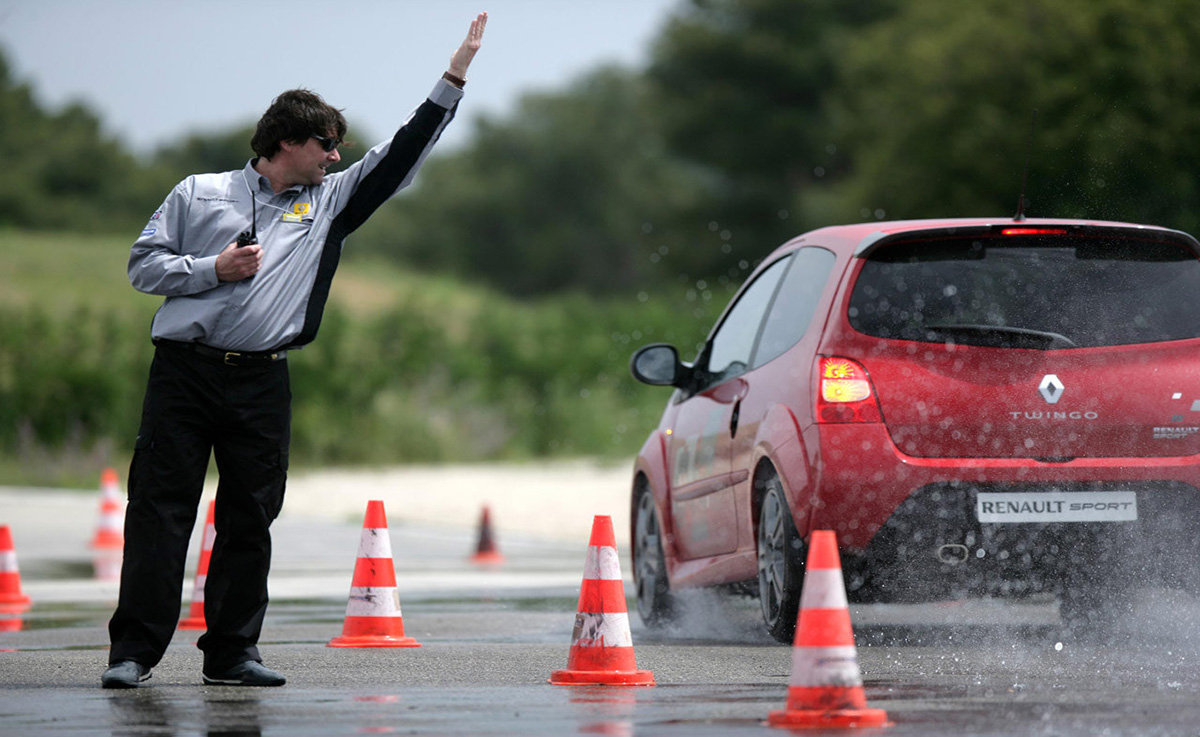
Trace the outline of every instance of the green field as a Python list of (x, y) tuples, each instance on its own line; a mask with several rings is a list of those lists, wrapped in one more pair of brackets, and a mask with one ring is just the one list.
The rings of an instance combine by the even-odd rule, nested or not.
[[(666, 341), (690, 354), (720, 307), (716, 300), (652, 295), (600, 301), (573, 294), (523, 302), (452, 279), (408, 272), (383, 262), (355, 258), (349, 245), (316, 343), (291, 356), (294, 409), (292, 458), (294, 466), (507, 460), (547, 457), (631, 457), (656, 421), (669, 392), (639, 385), (628, 376), (629, 353), (642, 343)], [(151, 349), (148, 322), (161, 300), (132, 290), (124, 274), (129, 238), (0, 231), (0, 483), (50, 483), (93, 487), (100, 465), (125, 465), (135, 432)]]
[[(63, 318), (81, 308), (150, 317), (161, 302), (161, 298), (139, 293), (130, 286), (125, 272), (132, 237), (65, 233), (42, 233), (0, 230), (0, 306), (42, 310), (56, 318)], [(334, 284), (331, 302), (352, 315), (368, 315), (385, 311), (407, 300), (416, 298), (430, 305), (456, 312), (475, 310), (483, 302), (496, 297), (447, 279), (409, 273), (379, 260), (355, 260), (351, 245)]]

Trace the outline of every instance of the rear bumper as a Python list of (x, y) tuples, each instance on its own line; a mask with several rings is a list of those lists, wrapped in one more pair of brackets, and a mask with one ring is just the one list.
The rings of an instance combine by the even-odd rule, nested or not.
[[(1065, 582), (1080, 574), (1103, 577), (1108, 584), (1120, 577), (1200, 590), (1200, 457), (1135, 459), (1085, 459), (1062, 464), (1022, 459), (923, 459), (904, 456), (890, 443), (881, 425), (832, 425), (819, 428), (821, 466), (813, 492), (808, 528), (837, 530), (849, 594), (857, 601), (920, 601), (980, 595), (1021, 595), (1060, 591)], [(977, 495), (982, 492), (1036, 492), (1133, 491), (1137, 494), (1138, 516), (1136, 521), (1052, 523), (980, 523), (976, 514)]]

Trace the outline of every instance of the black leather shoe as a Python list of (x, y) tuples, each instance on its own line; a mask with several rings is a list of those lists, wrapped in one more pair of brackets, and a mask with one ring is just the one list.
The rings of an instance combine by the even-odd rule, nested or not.
[(133, 660), (125, 660), (111, 665), (102, 675), (101, 684), (103, 688), (114, 689), (125, 689), (138, 687), (139, 683), (151, 677), (151, 669)]
[(286, 683), (286, 678), (281, 674), (255, 661), (246, 661), (224, 671), (212, 674), (206, 673), (202, 676), (204, 683), (211, 685), (225, 685), (266, 687), (281, 686)]

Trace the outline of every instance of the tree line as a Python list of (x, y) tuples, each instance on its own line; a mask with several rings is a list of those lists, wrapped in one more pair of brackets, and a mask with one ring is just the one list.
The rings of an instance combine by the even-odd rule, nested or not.
[[(1200, 224), (1196, 182), (1200, 176), (1200, 50), (1200, 0), (1148, 3), (1131, 0), (856, 0), (685, 0), (656, 38), (645, 69), (599, 68), (575, 80), (567, 89), (527, 94), (509, 115), (477, 118), (468, 145), (432, 158), (414, 190), (388, 205), (353, 239), (353, 249), (422, 269), (448, 272), (520, 296), (574, 291), (621, 296), (678, 284), (730, 288), (777, 243), (813, 227), (847, 221), (967, 215), (1012, 215), (1027, 159), (1030, 215), (1134, 220), (1196, 231)], [(0, 181), (0, 227), (125, 231), (133, 234), (170, 185), (191, 172), (237, 168), (249, 157), (249, 128), (185, 139), (142, 161), (102, 133), (101, 120), (80, 104), (52, 113), (38, 109), (28, 86), (16, 81), (0, 58), (0, 127), (9, 176)]]

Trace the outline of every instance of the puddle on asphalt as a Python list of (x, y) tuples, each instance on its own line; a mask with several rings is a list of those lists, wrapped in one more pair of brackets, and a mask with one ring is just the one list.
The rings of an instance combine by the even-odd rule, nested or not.
[[(439, 598), (421, 597), (413, 608), (427, 612), (452, 613), (541, 612), (575, 612), (578, 604), (578, 596), (562, 597), (535, 597), (515, 598), (507, 595), (502, 597), (494, 596)], [(289, 606), (292, 602), (282, 602), (280, 606)], [(276, 604), (272, 603), (272, 610), (276, 609)], [(342, 601), (341, 608), (346, 605)]]
[(553, 597), (548, 598), (519, 599), (512, 602), (515, 611), (535, 611), (544, 612), (575, 611), (578, 604), (578, 598)]
[(38, 645), (15, 647), (10, 647), (0, 644), (0, 653), (33, 652), (55, 652), (78, 651), (105, 651), (109, 649), (109, 644), (97, 645), (70, 645), (56, 646)]
[(855, 642), (860, 646), (882, 646), (937, 647), (959, 643), (974, 643), (991, 640), (998, 642), (1018, 641), (1028, 643), (1053, 642), (1061, 636), (1061, 628), (1055, 625), (946, 625), (942, 624), (924, 625), (876, 625), (854, 626)]
[(5, 632), (68, 629), (91, 627), (105, 627), (112, 614), (113, 605), (106, 603), (102, 605), (70, 602), (61, 602), (42, 604), (35, 602), (30, 611), (15, 615), (6, 615), (0, 622), (0, 633)]
[[(30, 612), (3, 618), (10, 626), (6, 628), (0, 627), (0, 632), (9, 631), (48, 630), (106, 626), (112, 614), (114, 604), (110, 602), (96, 603), (61, 602), (35, 603)], [(577, 606), (574, 599), (554, 597), (531, 598), (496, 601), (489, 597), (477, 598), (465, 597), (423, 602), (419, 608), (424, 613), (552, 612), (573, 612)], [(346, 603), (333, 599), (280, 600), (271, 603), (269, 615), (279, 623), (303, 625), (324, 625), (342, 622)]]
[(23, 622), (22, 631), (31, 631), (65, 629), (96, 626), (102, 626), (107, 623), (107, 619), (112, 613), (110, 611), (105, 617), (103, 622), (99, 622), (95, 619), (90, 617), (57, 617), (49, 618), (43, 617), (25, 618)]
[(60, 560), (37, 560), (27, 563), (22, 560), (22, 576), (32, 580), (67, 580), (94, 579), (96, 572), (94, 561), (90, 559)]

